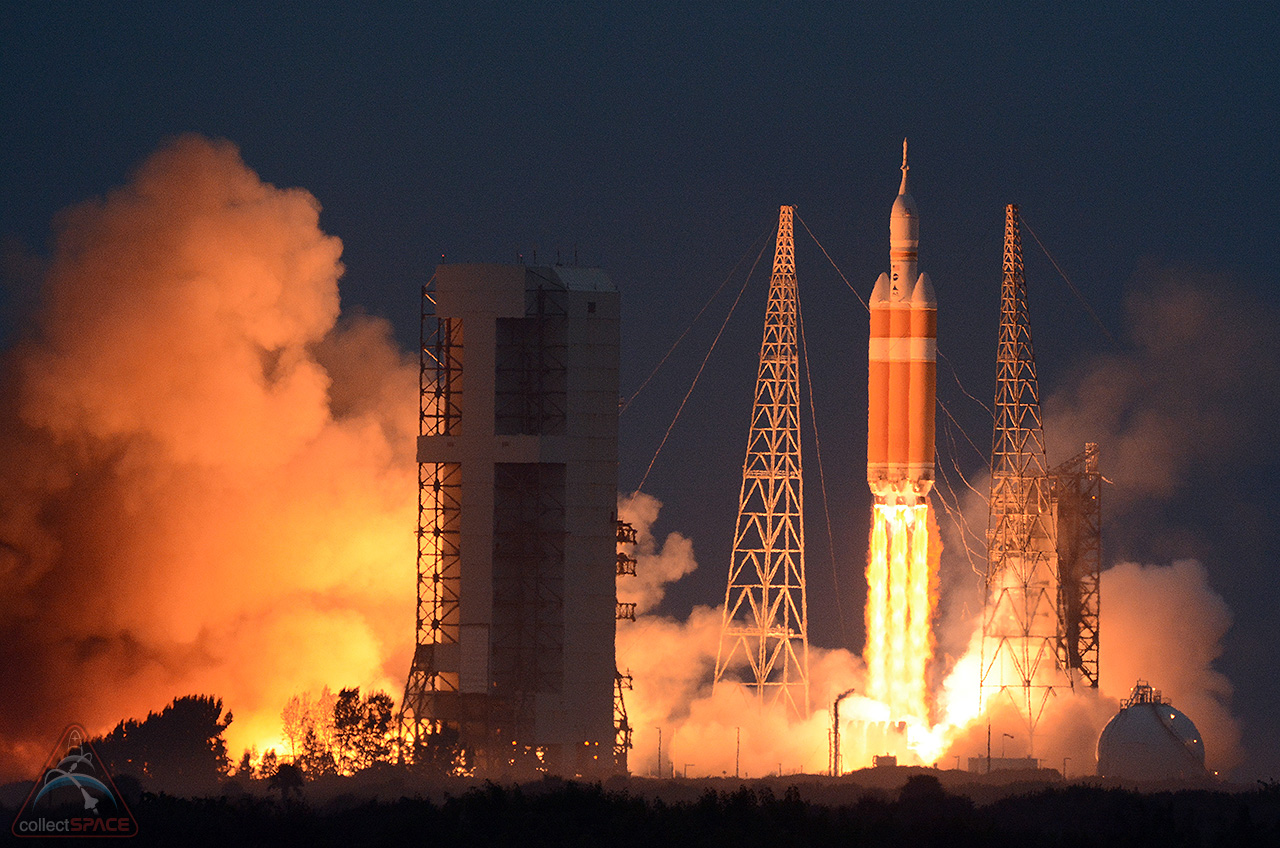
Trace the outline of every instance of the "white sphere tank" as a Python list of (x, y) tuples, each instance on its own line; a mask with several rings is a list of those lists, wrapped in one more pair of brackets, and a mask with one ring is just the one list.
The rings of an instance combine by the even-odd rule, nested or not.
[(1192, 720), (1162, 699), (1161, 694), (1141, 679), (1135, 686), (1132, 695), (1101, 732), (1097, 747), (1099, 776), (1142, 781), (1198, 779), (1206, 776), (1204, 747), (1202, 737)]

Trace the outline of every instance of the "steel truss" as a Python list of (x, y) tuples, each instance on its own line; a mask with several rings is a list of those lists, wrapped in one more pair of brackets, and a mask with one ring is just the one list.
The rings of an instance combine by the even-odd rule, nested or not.
[(752, 417), (744, 463), (741, 489), (714, 680), (718, 684), (730, 669), (747, 665), (746, 682), (762, 704), (784, 703), (791, 713), (806, 718), (809, 710), (807, 615), (804, 557), (803, 490), (799, 417), (799, 379), (797, 329), (799, 305), (794, 253), (793, 207), (782, 205), (762, 341)]
[(1009, 204), (1006, 209), (989, 518), (987, 535), (988, 551), (980, 686), (983, 700), (996, 692), (1009, 698), (1026, 719), (1032, 734), (1050, 696), (1059, 688), (1070, 685), (1059, 658), (1060, 632), (1056, 510), (1047, 471), (1034, 353), (1030, 328), (1017, 205)]
[(1080, 675), (1085, 686), (1098, 688), (1099, 666), (1100, 578), (1101, 556), (1101, 478), (1097, 443), (1087, 443), (1083, 452), (1053, 469), (1051, 473), (1054, 500), (1057, 506), (1057, 540), (1060, 626), (1058, 656), (1062, 667)]
[[(444, 716), (462, 717), (461, 704), (450, 710), (441, 701), (441, 692), (449, 701), (458, 701), (459, 675), (437, 669), (436, 650), (459, 650), (461, 470), (460, 463), (419, 463), (418, 484), (416, 647), (398, 718), (402, 758), (425, 746), (432, 734), (441, 731)], [(420, 344), (420, 435), (456, 435), (461, 413), (463, 331), (461, 320), (435, 317), (434, 278), (422, 288)]]

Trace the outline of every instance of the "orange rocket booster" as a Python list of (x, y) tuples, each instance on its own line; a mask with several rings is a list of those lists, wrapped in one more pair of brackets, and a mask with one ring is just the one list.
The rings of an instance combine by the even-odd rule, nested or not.
[(890, 273), (879, 275), (870, 300), (869, 386), (868, 395), (868, 482), (877, 503), (922, 503), (934, 483), (936, 367), (936, 300), (927, 274), (917, 272), (918, 215), (907, 185), (906, 143), (904, 139), (901, 186), (890, 215)]

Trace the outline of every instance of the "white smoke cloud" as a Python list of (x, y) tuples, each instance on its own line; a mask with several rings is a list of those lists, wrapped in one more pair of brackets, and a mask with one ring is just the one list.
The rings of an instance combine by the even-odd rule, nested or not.
[(637, 603), (637, 613), (647, 613), (658, 605), (664, 596), (668, 584), (676, 581), (695, 570), (697, 565), (693, 552), (692, 541), (676, 532), (669, 533), (660, 546), (652, 534), (651, 528), (661, 508), (661, 502), (652, 496), (639, 492), (618, 496), (618, 513), (620, 520), (629, 523), (636, 531), (636, 542), (629, 552), (637, 561), (635, 575), (622, 577), (616, 583), (619, 601)]
[[(1278, 408), (1275, 389), (1280, 383), (1273, 311), (1242, 294), (1221, 277), (1184, 271), (1155, 273), (1129, 299), (1130, 344), (1123, 350), (1090, 356), (1044, 403), (1044, 427), (1051, 465), (1080, 451), (1086, 441), (1099, 443), (1104, 484), (1104, 557), (1117, 546), (1191, 551), (1220, 549), (1223, 540), (1201, 539), (1163, 510), (1169, 504), (1192, 496), (1207, 481), (1205, 468), (1224, 481), (1272, 453)], [(1175, 559), (1170, 565), (1154, 566), (1123, 562), (1102, 572), (1100, 692), (1051, 702), (1039, 726), (1035, 751), (1049, 763), (1070, 756), (1075, 771), (1090, 772), (1098, 734), (1139, 678), (1149, 680), (1195, 721), (1204, 736), (1210, 768), (1225, 770), (1241, 761), (1240, 729), (1230, 710), (1231, 685), (1216, 667), (1232, 617), (1210, 571), (1196, 561)], [(942, 522), (948, 549), (939, 631), (941, 648), (954, 657), (980, 625), (981, 592), (961, 556), (960, 533), (952, 522)], [(961, 495), (964, 519), (978, 534), (986, 527), (985, 474)], [(975, 756), (985, 749), (986, 715), (952, 745), (952, 754)], [(994, 722), (1017, 726), (1018, 717), (996, 710)]]
[(1233, 686), (1212, 664), (1222, 653), (1222, 641), (1233, 621), (1225, 601), (1212, 589), (1206, 569), (1196, 560), (1182, 560), (1165, 567), (1122, 563), (1102, 573), (1102, 589), (1104, 601), (1101, 637), (1104, 662), (1100, 663), (1100, 690), (1111, 699), (1125, 700), (1138, 679), (1146, 680), (1195, 722), (1204, 739), (1207, 762), (1212, 769), (1225, 770), (1237, 764), (1241, 757), (1239, 727), (1228, 708)]
[(121, 718), (157, 710), (175, 695), (201, 692), (219, 695), (236, 716), (227, 734), (231, 752), (279, 738), (281, 708), (290, 695), (325, 685), (399, 688), (407, 667), (413, 610), (417, 368), (396, 348), (386, 322), (361, 316), (339, 324), (340, 242), (318, 229), (319, 204), (307, 191), (271, 187), (245, 166), (233, 145), (187, 135), (164, 146), (141, 166), (128, 185), (61, 216), (34, 332), (5, 357), (0, 421), (0, 563), (7, 589), (0, 598), (0, 654), (9, 677), (0, 701), (0, 772), (23, 776), (58, 728), (73, 720), (100, 732)]
[[(696, 605), (685, 621), (653, 614), (640, 614), (635, 622), (620, 622), (617, 637), (618, 667), (632, 674), (634, 689), (625, 695), (628, 713), (634, 732), (630, 768), (636, 774), (657, 774), (658, 734), (662, 733), (662, 773), (683, 773), (687, 764), (689, 776), (735, 774), (758, 776), (778, 772), (824, 772), (828, 767), (829, 718), (824, 710), (838, 693), (862, 682), (861, 660), (845, 650), (810, 649), (810, 701), (814, 710), (806, 721), (787, 716), (782, 709), (762, 709), (742, 686), (728, 681), (712, 687), (720, 635), (721, 609)], [(666, 586), (697, 568), (688, 539), (673, 532), (658, 546), (650, 530), (662, 505), (656, 498), (638, 493), (619, 498), (619, 516), (637, 529), (637, 576), (618, 578), (620, 599), (639, 598), (649, 611), (661, 600)], [(641, 588), (628, 589), (632, 580)]]

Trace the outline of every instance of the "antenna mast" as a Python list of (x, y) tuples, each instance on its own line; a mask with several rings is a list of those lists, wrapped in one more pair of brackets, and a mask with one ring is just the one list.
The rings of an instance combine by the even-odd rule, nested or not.
[(1006, 206), (993, 444), (981, 677), (982, 703), (994, 694), (1005, 694), (1025, 717), (1032, 734), (1053, 689), (1071, 684), (1059, 666), (1058, 559), (1056, 549), (1056, 512), (1046, 460), (1034, 352), (1031, 335), (1017, 205)]
[(754, 690), (761, 704), (785, 703), (791, 713), (807, 718), (809, 711), (807, 614), (804, 559), (802, 468), (799, 420), (799, 389), (797, 327), (799, 306), (794, 254), (793, 207), (782, 205), (762, 341), (754, 403), (746, 452), (715, 674), (717, 685), (731, 667), (747, 666), (746, 685)]

